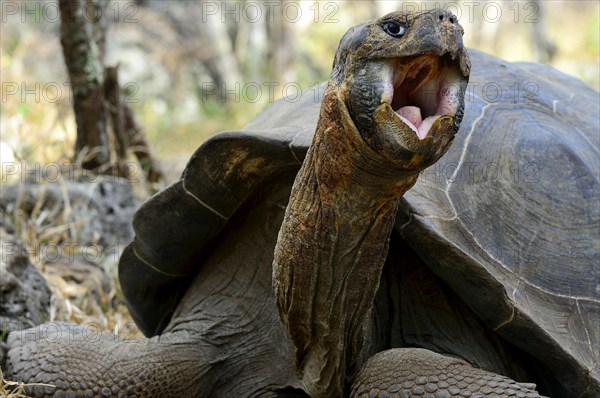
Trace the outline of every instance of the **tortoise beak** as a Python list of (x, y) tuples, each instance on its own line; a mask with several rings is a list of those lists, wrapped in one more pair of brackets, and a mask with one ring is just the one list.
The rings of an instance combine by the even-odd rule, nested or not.
[(388, 60), (388, 66), (381, 71), (388, 76), (383, 76), (384, 88), (381, 98), (382, 107), (390, 107), (400, 123), (412, 130), (421, 141), (427, 137), (433, 126), (440, 117), (447, 116), (452, 117), (457, 131), (461, 121), (464, 104), (463, 99), (468, 71), (463, 71), (458, 58), (447, 54), (440, 57), (432, 54), (413, 57)]

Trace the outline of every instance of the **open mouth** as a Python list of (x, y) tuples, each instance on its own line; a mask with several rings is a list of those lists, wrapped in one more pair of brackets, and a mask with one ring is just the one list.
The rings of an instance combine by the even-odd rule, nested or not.
[(423, 55), (415, 57), (395, 59), (390, 62), (388, 71), (390, 75), (387, 79), (381, 101), (388, 104), (400, 120), (416, 133), (420, 140), (424, 139), (437, 119), (442, 116), (455, 116), (459, 108), (462, 78), (459, 67), (448, 54), (441, 57), (434, 55)]

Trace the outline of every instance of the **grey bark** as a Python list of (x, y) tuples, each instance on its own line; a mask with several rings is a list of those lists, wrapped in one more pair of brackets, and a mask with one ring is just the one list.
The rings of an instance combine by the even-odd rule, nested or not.
[(104, 76), (104, 93), (112, 127), (116, 157), (115, 171), (117, 175), (129, 178), (134, 177), (133, 171), (128, 168), (126, 163), (128, 150), (131, 149), (138, 160), (146, 177), (149, 182), (154, 183), (158, 182), (164, 179), (164, 175), (157, 161), (152, 154), (149, 144), (141, 127), (137, 121), (131, 109), (128, 105), (122, 98), (118, 74), (118, 67), (106, 67)]
[(102, 73), (105, 39), (106, 23), (104, 19), (107, 0), (60, 0), (59, 4), (61, 15), (61, 41), (65, 62), (72, 87), (74, 112), (77, 128), (77, 136), (75, 148), (75, 158), (78, 159), (81, 154), (85, 155), (82, 162), (82, 168), (93, 170), (98, 169), (110, 162), (110, 155), (102, 88)]

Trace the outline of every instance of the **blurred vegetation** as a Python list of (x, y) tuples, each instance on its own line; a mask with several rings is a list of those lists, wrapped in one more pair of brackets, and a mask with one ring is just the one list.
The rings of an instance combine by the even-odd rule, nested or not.
[[(123, 88), (158, 157), (171, 165), (171, 180), (175, 178), (195, 148), (214, 133), (223, 130), (241, 128), (271, 101), (285, 94), (293, 95), (297, 87), (305, 88), (327, 79), (338, 41), (350, 26), (397, 9), (433, 8), (436, 3), (387, 1), (280, 1), (270, 8), (261, 1), (234, 2), (137, 0), (133, 1), (112, 1), (109, 9), (106, 65), (118, 64)], [(0, 73), (2, 84), (0, 123), (3, 161), (47, 162), (68, 161), (73, 154), (75, 127), (67, 77), (59, 41), (60, 24), (55, 0), (32, 1), (2, 2)], [(600, 85), (600, 3), (596, 1), (516, 1), (448, 2), (448, 9), (457, 14), (466, 31), (465, 43), (509, 60), (529, 61), (548, 60), (547, 56), (537, 51), (533, 38), (534, 27), (539, 28), (556, 51), (549, 63), (556, 68), (578, 77), (597, 89)]]

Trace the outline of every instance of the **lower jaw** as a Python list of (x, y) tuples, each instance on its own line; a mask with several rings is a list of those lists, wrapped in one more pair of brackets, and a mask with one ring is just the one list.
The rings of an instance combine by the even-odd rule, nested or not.
[[(389, 156), (405, 163), (414, 155), (421, 154), (425, 158), (438, 154), (440, 149), (444, 149), (452, 140), (456, 131), (456, 126), (453, 117), (448, 115), (437, 115), (428, 117), (416, 127), (408, 121), (404, 121), (387, 103), (383, 103), (374, 111), (373, 118), (374, 133), (364, 139)], [(428, 160), (436, 161), (440, 157), (436, 157)], [(414, 172), (420, 172), (416, 168)]]
[(430, 116), (421, 121), (420, 123), (416, 124), (413, 123), (404, 117), (405, 116), (397, 115), (403, 123), (412, 130), (413, 130), (419, 139), (422, 140), (426, 138), (431, 128), (435, 122), (441, 115)]

